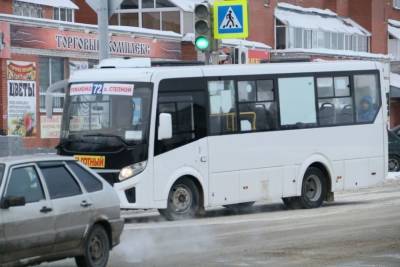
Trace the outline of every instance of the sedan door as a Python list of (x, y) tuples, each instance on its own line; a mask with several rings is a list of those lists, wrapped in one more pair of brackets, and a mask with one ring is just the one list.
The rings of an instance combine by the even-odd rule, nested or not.
[(46, 182), (53, 204), (54, 209), (56, 216), (56, 221), (55, 225), (56, 233), (56, 243), (55, 250), (56, 252), (76, 250), (79, 246), (90, 223), (90, 219), (92, 216), (92, 204), (82, 189), (80, 184), (73, 176), (64, 163), (52, 163), (41, 163), (40, 168)]
[(24, 197), (26, 204), (23, 206), (3, 208), (1, 211), (3, 223), (3, 230), (7, 244), (3, 247), (2, 253), (4, 262), (8, 262), (52, 253), (55, 238), (54, 217), (54, 213), (51, 201), (46, 196), (42, 180), (38, 174), (37, 168), (33, 165), (26, 165), (24, 166), (18, 166), (11, 168), (6, 183), (5, 189), (2, 195), (3, 199), (11, 197)]

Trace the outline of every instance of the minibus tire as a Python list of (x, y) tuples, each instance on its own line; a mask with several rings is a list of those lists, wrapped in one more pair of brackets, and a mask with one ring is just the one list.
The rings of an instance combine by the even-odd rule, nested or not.
[[(90, 231), (87, 237), (84, 242), (83, 248), (84, 250), (84, 254), (75, 258), (76, 263), (78, 267), (106, 267), (109, 259), (110, 245), (110, 240), (108, 235), (105, 229), (100, 225), (95, 225)], [(95, 249), (99, 249), (101, 251), (96, 251)], [(102, 255), (94, 255), (98, 253)], [(98, 259), (94, 259), (94, 257), (98, 257)]]
[[(390, 154), (389, 157), (389, 164), (388, 162), (389, 168), (389, 172), (396, 172), (400, 171), (400, 157), (396, 155)], [(392, 164), (392, 168), (391, 166)]]
[(319, 168), (313, 167), (309, 167), (306, 172), (303, 179), (302, 186), (302, 194), (299, 198), (293, 198), (294, 204), (300, 204), (301, 207), (305, 209), (317, 208), (321, 206), (326, 198), (327, 194), (327, 179), (324, 174)]
[[(199, 191), (197, 187), (193, 181), (189, 179), (180, 179), (171, 188), (168, 196), (167, 205), (167, 209), (159, 209), (159, 213), (165, 218), (170, 221), (188, 219), (196, 217), (200, 213), (201, 209), (200, 200), (200, 195)], [(181, 202), (180, 197), (186, 198), (184, 197), (190, 197), (190, 202), (187, 208), (181, 211), (177, 210), (176, 202)], [(184, 205), (182, 203), (182, 208)]]

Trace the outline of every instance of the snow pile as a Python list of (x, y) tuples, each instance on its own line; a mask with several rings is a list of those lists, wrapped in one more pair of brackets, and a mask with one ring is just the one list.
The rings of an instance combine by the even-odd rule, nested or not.
[[(189, 12), (193, 12), (195, 4), (200, 3), (207, 1), (207, 0), (170, 0), (173, 4), (180, 8), (184, 11)], [(208, 0), (209, 4), (210, 3), (213, 3), (213, 0)]]
[(79, 9), (79, 7), (69, 0), (50, 0), (52, 1), (46, 0), (17, 0), (21, 2), (22, 2), (48, 6), (62, 8)]
[(389, 172), (388, 175), (387, 179), (390, 180), (400, 180), (400, 172)]
[(304, 8), (284, 3), (279, 3), (275, 11), (275, 17), (288, 26), (302, 28), (306, 29), (319, 30), (329, 32), (336, 32), (348, 34), (357, 34), (365, 36), (370, 36), (371, 34), (361, 26), (352, 20), (348, 18), (341, 18), (335, 13), (329, 10), (325, 10), (314, 8)]

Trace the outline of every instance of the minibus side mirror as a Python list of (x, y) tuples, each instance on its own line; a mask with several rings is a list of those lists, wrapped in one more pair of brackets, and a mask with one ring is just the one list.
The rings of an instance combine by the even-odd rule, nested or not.
[(3, 209), (7, 209), (11, 207), (24, 206), (25, 206), (26, 202), (25, 197), (4, 197), (6, 198), (2, 198), (0, 202), (0, 208)]
[(158, 140), (172, 139), (172, 118), (171, 114), (167, 113), (160, 113), (159, 116), (158, 136)]

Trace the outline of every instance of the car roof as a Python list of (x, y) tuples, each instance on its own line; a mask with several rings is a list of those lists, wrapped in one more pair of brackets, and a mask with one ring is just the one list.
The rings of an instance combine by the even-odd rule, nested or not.
[(0, 157), (0, 165), (1, 163), (9, 165), (14, 164), (19, 164), (35, 162), (52, 161), (73, 160), (74, 160), (73, 157), (60, 156), (55, 154), (33, 154), (29, 155), (13, 156), (4, 157)]

